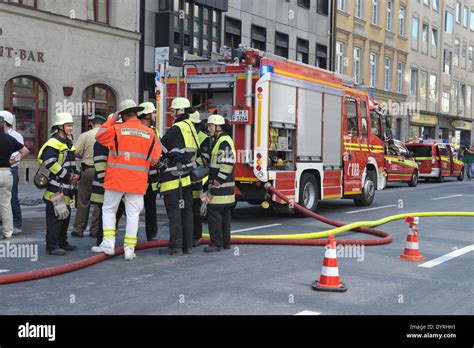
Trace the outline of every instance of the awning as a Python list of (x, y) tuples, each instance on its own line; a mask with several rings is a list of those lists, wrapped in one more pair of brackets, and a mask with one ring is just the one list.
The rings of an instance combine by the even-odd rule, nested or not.
[(454, 128), (458, 130), (462, 130), (471, 131), (472, 129), (472, 122), (470, 122), (462, 120), (455, 120), (451, 123)]
[(426, 125), (435, 126), (439, 123), (438, 122), (437, 116), (424, 114), (420, 113), (414, 113), (411, 118), (411, 123), (414, 124)]

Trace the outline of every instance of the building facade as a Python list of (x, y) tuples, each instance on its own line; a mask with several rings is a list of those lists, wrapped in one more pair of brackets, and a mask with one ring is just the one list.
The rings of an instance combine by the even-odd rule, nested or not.
[(412, 1), (402, 0), (336, 0), (335, 22), (334, 67), (337, 73), (350, 76), (360, 88), (368, 91), (371, 96), (389, 112), (392, 118), (392, 136), (403, 141), (407, 138), (409, 120), (407, 114), (406, 102), (408, 91), (407, 56), (409, 52), (407, 15)]
[(145, 32), (144, 62), (145, 80), (143, 88), (144, 99), (153, 99), (155, 68), (155, 48), (159, 48), (163, 55), (163, 60), (167, 60), (171, 66), (182, 66), (185, 54), (209, 58), (214, 53), (218, 53), (222, 45), (235, 48), (240, 44), (324, 68), (329, 68), (330, 63), (331, 41), (329, 36), (331, 20), (331, 0), (273, 0), (269, 1), (247, 0), (166, 0), (155, 1), (145, 0)]
[(39, 150), (50, 135), (50, 127), (57, 112), (72, 112), (75, 121), (74, 134), (75, 138), (88, 127), (87, 117), (92, 114), (101, 114), (105, 116), (115, 111), (120, 100), (127, 98), (138, 99), (140, 29), (139, 0), (64, 0), (60, 1), (48, 0), (2, 0), (0, 4), (0, 108), (8, 110), (16, 115), (16, 128), (22, 135), (33, 159)]
[(434, 139), (459, 145), (473, 144), (472, 120), (474, 116), (474, 66), (473, 62), (474, 38), (474, 0), (415, 0), (411, 2), (410, 23), (410, 52), (408, 60), (410, 75), (410, 86), (409, 101), (419, 106), (410, 114), (410, 136), (411, 140), (428, 139)]

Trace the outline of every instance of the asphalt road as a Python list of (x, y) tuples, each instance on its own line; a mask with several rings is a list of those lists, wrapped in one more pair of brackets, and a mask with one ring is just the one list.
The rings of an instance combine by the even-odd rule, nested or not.
[[(60, 276), (22, 283), (0, 286), (0, 314), (266, 314), (291, 315), (300, 313), (330, 315), (335, 314), (473, 314), (474, 270), (473, 264), (474, 226), (472, 218), (422, 218), (419, 225), (420, 249), (426, 260), (422, 262), (410, 262), (397, 259), (405, 247), (408, 225), (401, 220), (379, 227), (393, 234), (394, 240), (391, 244), (360, 249), (361, 254), (351, 257), (339, 257), (339, 273), (348, 290), (344, 293), (314, 292), (310, 283), (319, 277), (324, 256), (323, 247), (237, 245), (232, 250), (209, 254), (202, 253), (203, 246), (194, 249), (194, 254), (185, 256), (160, 256), (157, 249), (137, 251), (138, 258), (133, 262), (127, 262), (119, 256), (88, 268)], [(474, 206), (474, 182), (459, 182), (450, 180), (443, 184), (421, 183), (415, 188), (395, 184), (383, 191), (378, 191), (373, 206), (366, 208), (357, 207), (349, 200), (330, 200), (320, 204), (319, 213), (327, 217), (347, 222), (376, 219), (399, 213), (423, 211), (472, 211)], [(90, 238), (69, 239), (81, 249), (62, 258), (46, 255), (44, 249), (44, 207), (24, 207), (24, 233), (10, 242), (38, 245), (37, 261), (26, 258), (0, 258), (0, 275), (45, 268), (77, 260), (92, 255), (90, 248), (95, 242)], [(326, 225), (309, 218), (296, 218), (290, 214), (239, 204), (231, 226), (235, 234), (261, 234), (302, 233), (327, 229)], [(422, 263), (470, 246), (471, 251), (429, 268), (419, 267)], [(166, 239), (168, 231), (164, 207), (160, 204), (158, 210), (160, 239)], [(371, 238), (367, 235), (345, 233), (336, 238)], [(139, 234), (140, 241), (145, 240), (142, 222)]]

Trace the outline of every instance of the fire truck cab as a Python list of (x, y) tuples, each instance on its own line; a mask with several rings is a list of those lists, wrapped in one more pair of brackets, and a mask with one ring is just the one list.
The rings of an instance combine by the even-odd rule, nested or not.
[[(291, 199), (315, 212), (320, 200), (339, 198), (353, 199), (356, 205), (366, 206), (372, 203), (376, 191), (385, 188), (384, 163), (384, 142), (372, 132), (368, 94), (356, 89), (343, 77), (315, 67), (251, 49), (242, 52), (241, 56), (232, 64), (220, 62), (192, 62), (184, 68), (184, 75), (178, 83), (170, 77), (167, 81), (166, 102), (163, 106), (163, 116), (172, 98), (176, 96), (187, 96), (200, 111), (204, 119), (213, 112), (221, 113), (233, 127), (233, 136), (237, 153), (235, 172), (236, 187), (235, 192), (238, 200), (256, 204), (267, 202), (285, 203), (276, 197), (269, 196), (263, 185), (268, 182)], [(164, 119), (160, 128), (162, 132), (173, 123), (168, 114)]]
[(446, 177), (455, 177), (461, 182), (464, 178), (464, 163), (458, 159), (457, 154), (450, 144), (439, 143), (433, 142), (434, 143), (412, 144), (406, 144), (406, 146), (414, 155), (415, 160), (419, 166), (420, 172), (419, 176), (427, 181), (432, 179), (438, 182), (442, 183)]

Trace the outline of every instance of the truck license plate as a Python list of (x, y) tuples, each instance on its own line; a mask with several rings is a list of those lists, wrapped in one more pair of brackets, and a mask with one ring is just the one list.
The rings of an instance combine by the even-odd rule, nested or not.
[(231, 119), (232, 122), (248, 122), (249, 120), (249, 114), (248, 110), (232, 110), (232, 114)]

